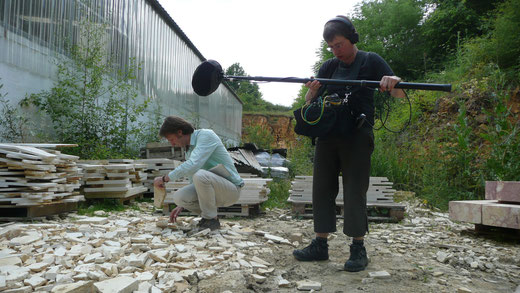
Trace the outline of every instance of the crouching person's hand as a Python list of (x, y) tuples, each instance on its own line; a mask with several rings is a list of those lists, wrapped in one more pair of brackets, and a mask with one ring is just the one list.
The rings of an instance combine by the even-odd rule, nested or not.
[(156, 177), (154, 180), (154, 186), (158, 188), (165, 188), (165, 183), (163, 179), (163, 177)]
[(175, 223), (178, 216), (182, 211), (183, 209), (184, 208), (179, 206), (175, 208), (174, 208), (171, 213), (170, 216), (170, 222)]

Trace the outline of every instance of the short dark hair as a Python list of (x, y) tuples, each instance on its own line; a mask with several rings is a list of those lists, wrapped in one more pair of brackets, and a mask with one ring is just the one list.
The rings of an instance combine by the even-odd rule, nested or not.
[(166, 137), (166, 135), (170, 134), (174, 134), (181, 130), (183, 134), (190, 134), (194, 132), (194, 127), (187, 121), (182, 118), (175, 116), (169, 116), (167, 117), (166, 117), (160, 129), (159, 134), (162, 137)]
[(349, 18), (345, 16), (339, 15), (337, 17), (330, 20), (326, 23), (324, 29), (323, 33), (323, 37), (326, 42), (331, 42), (337, 36), (342, 36), (348, 39), (353, 43), (356, 43), (357, 41), (354, 36), (357, 33), (354, 26)]

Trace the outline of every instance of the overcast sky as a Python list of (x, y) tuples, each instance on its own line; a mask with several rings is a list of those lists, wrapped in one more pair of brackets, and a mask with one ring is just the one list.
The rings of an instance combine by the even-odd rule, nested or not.
[[(240, 64), (247, 74), (251, 76), (286, 77), (296, 77), (303, 78), (312, 76), (312, 66), (317, 60), (316, 52), (322, 39), (322, 29), (327, 20), (340, 14), (349, 15), (359, 0), (322, 0), (318, 1), (298, 0), (264, 0), (260, 1), (234, 0), (159, 0), (160, 3), (203, 55), (206, 59), (213, 59), (219, 62), (224, 69), (236, 62)], [(289, 83), (258, 83), (264, 99), (275, 104), (290, 106), (298, 94), (301, 84)]]

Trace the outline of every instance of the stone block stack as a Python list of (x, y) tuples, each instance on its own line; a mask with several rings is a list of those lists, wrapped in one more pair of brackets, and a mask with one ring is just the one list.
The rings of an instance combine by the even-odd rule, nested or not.
[(83, 170), (83, 183), (84, 181), (83, 191), (86, 199), (106, 198), (119, 199), (128, 199), (133, 198), (145, 192), (147, 189), (143, 184), (147, 177), (145, 170), (147, 166), (144, 164), (138, 164), (126, 162), (121, 164), (88, 164), (82, 163), (80, 165)]
[(40, 147), (36, 144), (30, 145), (0, 144), (0, 207), (2, 217), (20, 218), (45, 216), (53, 214), (72, 210), (77, 208), (77, 203), (85, 199), (79, 192), (80, 184), (80, 176), (77, 164), (78, 157), (64, 154), (59, 151)]
[(154, 192), (153, 182), (155, 177), (161, 177), (166, 175), (177, 167), (183, 162), (177, 160), (162, 158), (157, 158), (155, 159), (142, 159), (134, 161), (140, 164), (145, 164), (146, 166), (145, 171), (149, 177), (144, 182), (144, 184), (147, 188), (147, 192), (152, 193)]
[[(370, 177), (370, 184), (367, 193), (367, 202), (380, 203), (389, 202), (393, 202), (393, 196), (396, 191), (393, 187), (393, 183), (389, 181), (386, 177)], [(312, 192), (313, 176), (296, 176), (292, 183), (289, 201), (292, 202), (312, 202)], [(336, 205), (343, 205), (343, 190), (342, 177), (339, 175), (338, 180), (339, 186), (338, 195), (336, 199)]]
[[(259, 208), (259, 205), (268, 199), (269, 189), (267, 185), (272, 179), (260, 178), (253, 174), (242, 173), (240, 174), (244, 181), (244, 186), (242, 187), (240, 197), (236, 204), (230, 207), (224, 208), (219, 208), (218, 215), (223, 216), (231, 215), (232, 216), (251, 216), (251, 208), (258, 212)], [(166, 196), (163, 202), (163, 212), (168, 213), (171, 209), (171, 205), (174, 204), (173, 197), (177, 190), (189, 184), (188, 179), (184, 178), (174, 182), (168, 182), (166, 185)], [(159, 197), (158, 193), (156, 192), (154, 197)]]
[[(386, 177), (370, 177), (369, 187), (367, 193), (367, 201), (368, 219), (371, 221), (397, 222), (404, 218), (405, 205), (393, 201), (393, 196), (396, 191), (393, 187), (393, 183), (389, 181)], [(293, 213), (303, 216), (312, 217), (312, 192), (313, 180), (312, 176), (296, 176), (292, 183), (290, 194), (288, 201), (292, 204), (292, 209)], [(342, 176), (338, 176), (338, 193), (336, 198), (337, 216), (342, 217), (344, 213), (344, 206)]]
[(478, 225), (516, 229), (520, 229), (520, 182), (516, 181), (486, 181), (485, 200), (450, 201), (449, 206), (449, 210), (450, 218), (453, 220), (471, 223)]

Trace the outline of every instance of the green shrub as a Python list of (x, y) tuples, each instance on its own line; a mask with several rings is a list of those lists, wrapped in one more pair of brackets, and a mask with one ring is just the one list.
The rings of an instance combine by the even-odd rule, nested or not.
[(268, 196), (268, 200), (261, 204), (263, 208), (284, 208), (289, 206), (287, 200), (289, 196), (289, 191), (291, 187), (291, 181), (287, 179), (274, 178), (271, 182), (268, 183), (268, 188), (271, 190)]

